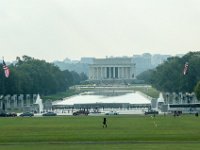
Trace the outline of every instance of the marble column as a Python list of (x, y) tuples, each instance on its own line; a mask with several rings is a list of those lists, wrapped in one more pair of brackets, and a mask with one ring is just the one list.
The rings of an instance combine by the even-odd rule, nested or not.
[(99, 81), (101, 78), (101, 67), (99, 67)]
[(100, 72), (101, 76), (100, 78), (102, 81), (103, 77), (103, 67), (100, 67)]
[(115, 78), (118, 78), (118, 67), (115, 67)]
[(128, 79), (132, 78), (131, 77), (130, 73), (131, 71), (130, 72), (130, 67), (128, 67)]
[(0, 104), (0, 109), (3, 109), (3, 103), (1, 99)]
[(95, 67), (95, 75), (96, 73), (95, 77), (97, 78), (94, 79), (98, 79), (98, 69), (99, 68)]
[(29, 108), (30, 104), (30, 99), (27, 99), (27, 105)]
[(99, 80), (100, 76), (99, 71), (99, 67), (97, 67), (97, 80)]
[(21, 99), (21, 106), (23, 109), (24, 105), (24, 99), (25, 98)]
[(14, 108), (17, 108), (17, 98), (15, 96), (14, 101)]
[(115, 69), (115, 67), (113, 67), (113, 78), (116, 78)]
[(97, 67), (99, 68), (99, 79), (98, 80), (102, 79), (101, 78), (101, 67)]
[(98, 79), (98, 69), (99, 68), (95, 67), (95, 79)]
[(123, 80), (124, 76), (124, 67), (121, 67), (121, 77)]
[(93, 67), (92, 72), (92, 79), (95, 79), (95, 67)]
[(106, 67), (104, 67), (103, 71), (104, 69), (104, 80), (106, 77)]
[(126, 67), (126, 77), (128, 80), (128, 67)]
[(109, 76), (109, 67), (106, 67), (106, 77), (108, 80)]
[(106, 78), (106, 67), (104, 67), (104, 78)]
[(94, 67), (90, 67), (90, 73), (89, 71), (90, 74), (89, 75), (90, 79), (94, 79)]
[(110, 66), (109, 68), (109, 78), (111, 78), (111, 74), (113, 74), (111, 72), (112, 70)]
[(120, 67), (118, 67), (118, 77), (120, 80)]
[(125, 80), (126, 78), (126, 67), (123, 67), (123, 72)]
[(93, 80), (95, 78), (94, 74), (95, 76), (95, 69), (96, 68), (92, 67), (92, 78)]
[(10, 108), (10, 100), (7, 100), (6, 104), (7, 102), (7, 108)]

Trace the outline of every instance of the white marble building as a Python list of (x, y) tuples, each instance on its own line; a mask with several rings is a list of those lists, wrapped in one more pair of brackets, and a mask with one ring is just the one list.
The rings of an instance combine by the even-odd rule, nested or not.
[(132, 58), (105, 58), (103, 59), (94, 59), (93, 64), (89, 65), (89, 80), (108, 80), (112, 79), (121, 80), (127, 80), (134, 79), (135, 77), (135, 65)]

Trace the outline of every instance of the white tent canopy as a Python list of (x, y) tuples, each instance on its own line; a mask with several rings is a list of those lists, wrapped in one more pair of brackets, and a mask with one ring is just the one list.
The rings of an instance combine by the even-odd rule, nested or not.
[(129, 93), (124, 95), (116, 96), (106, 97), (108, 96), (94, 95), (78, 95), (68, 98), (65, 99), (61, 101), (57, 101), (52, 104), (54, 105), (66, 105), (83, 104), (88, 104), (105, 103), (111, 103), (115, 104), (120, 103), (139, 104), (151, 104), (151, 100), (149, 100), (149, 99), (138, 92), (134, 92), (136, 93)]

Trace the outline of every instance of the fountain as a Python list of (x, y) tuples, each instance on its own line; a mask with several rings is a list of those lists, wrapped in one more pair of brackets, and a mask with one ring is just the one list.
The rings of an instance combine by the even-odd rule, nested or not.
[(42, 99), (41, 99), (39, 94), (38, 93), (35, 104), (39, 106), (39, 112), (38, 110), (39, 113), (43, 112), (43, 106)]
[(157, 109), (161, 110), (163, 103), (164, 105), (164, 100), (162, 92), (161, 94), (160, 92), (159, 97), (157, 100), (157, 105), (156, 109), (159, 110)]

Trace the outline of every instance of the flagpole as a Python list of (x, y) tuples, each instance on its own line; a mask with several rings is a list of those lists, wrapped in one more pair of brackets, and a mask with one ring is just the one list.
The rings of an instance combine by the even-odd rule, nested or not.
[[(2, 93), (4, 96), (5, 92), (5, 84), (4, 75), (2, 78)], [(2, 55), (2, 60), (4, 60), (4, 57)], [(3, 63), (2, 62), (2, 64), (3, 64)]]
[[(4, 77), (5, 79), (4, 74), (4, 70), (2, 73), (2, 86), (1, 84), (2, 88), (2, 93), (3, 97), (2, 106), (3, 104), (2, 109), (4, 113), (5, 110), (5, 98), (4, 100), (5, 96), (5, 81)], [(3, 58), (3, 57), (2, 56), (2, 58)]]

